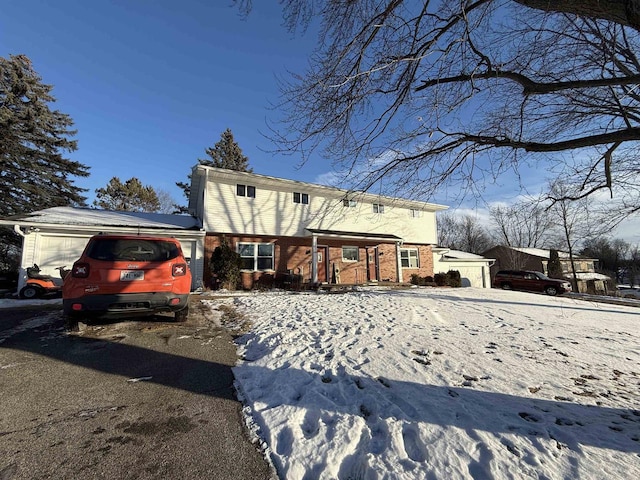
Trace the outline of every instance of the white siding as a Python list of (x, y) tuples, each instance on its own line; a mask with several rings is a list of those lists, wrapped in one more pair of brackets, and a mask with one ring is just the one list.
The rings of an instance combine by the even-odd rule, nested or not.
[[(356, 207), (343, 207), (344, 192), (325, 187), (241, 172), (220, 171), (219, 169), (207, 168), (193, 172), (207, 178), (203, 222), (204, 231), (245, 235), (308, 236), (307, 228), (347, 232), (370, 233), (399, 236), (406, 243), (435, 244), (437, 240), (435, 211), (445, 207), (369, 195), (358, 194), (353, 197), (357, 203)], [(236, 184), (249, 185), (256, 187), (256, 198), (237, 196)], [(308, 205), (293, 203), (293, 192), (307, 193), (310, 200)], [(373, 203), (384, 204), (384, 214), (373, 213)], [(418, 218), (411, 215), (411, 209), (422, 211)]]

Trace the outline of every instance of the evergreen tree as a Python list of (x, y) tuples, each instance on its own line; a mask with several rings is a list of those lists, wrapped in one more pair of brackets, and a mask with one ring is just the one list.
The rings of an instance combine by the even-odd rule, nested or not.
[(562, 265), (559, 258), (559, 254), (557, 250), (551, 248), (549, 262), (547, 267), (548, 273), (549, 278), (557, 278), (561, 279), (565, 277), (563, 277), (563, 270)]
[(50, 93), (53, 87), (42, 83), (41, 78), (35, 71), (29, 58), (23, 55), (10, 55), (8, 60), (0, 56), (0, 216), (10, 216), (56, 206), (75, 205), (85, 205), (86, 198), (81, 194), (87, 190), (76, 187), (70, 176), (88, 177), (89, 167), (64, 157), (63, 151), (72, 152), (77, 149), (77, 141), (71, 139), (77, 132), (71, 129), (73, 122), (69, 115), (53, 110), (48, 105), (56, 100)]
[(229, 290), (236, 290), (240, 280), (241, 259), (239, 254), (232, 249), (226, 238), (223, 237), (221, 245), (215, 248), (211, 257), (210, 267), (212, 275), (213, 285), (214, 289), (223, 288)]
[[(85, 205), (86, 197), (82, 194), (87, 190), (75, 186), (72, 177), (88, 177), (89, 167), (65, 157), (65, 152), (74, 152), (78, 144), (73, 138), (77, 131), (71, 129), (73, 122), (70, 116), (49, 107), (56, 100), (51, 94), (52, 86), (42, 83), (41, 78), (35, 71), (29, 58), (24, 55), (10, 55), (8, 59), (0, 56), (0, 217), (23, 214), (50, 207), (70, 205)], [(0, 252), (16, 252), (21, 239), (9, 228), (0, 228)], [(6, 268), (17, 268), (17, 255), (5, 256)]]
[(118, 177), (113, 177), (105, 188), (96, 189), (96, 200), (93, 202), (94, 206), (105, 209), (110, 210), (137, 212), (157, 212), (160, 208), (160, 201), (153, 187), (149, 186), (143, 186), (139, 179), (134, 177), (128, 180), (123, 184)]
[[(234, 139), (233, 134), (228, 127), (221, 135), (220, 140), (212, 147), (207, 148), (205, 152), (208, 158), (202, 159), (198, 159), (198, 164), (203, 165), (251, 173), (252, 171), (248, 163), (248, 157), (244, 156), (241, 149)], [(182, 189), (188, 202), (190, 193), (190, 183), (191, 175), (188, 175), (188, 182), (176, 182), (177, 186)], [(177, 213), (186, 213), (187, 207), (175, 205)]]

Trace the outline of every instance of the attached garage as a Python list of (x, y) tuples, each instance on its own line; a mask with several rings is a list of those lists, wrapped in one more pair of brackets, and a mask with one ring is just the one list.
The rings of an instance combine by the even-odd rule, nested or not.
[(434, 273), (445, 273), (451, 270), (457, 270), (460, 274), (463, 287), (491, 288), (490, 266), (496, 261), (494, 259), (490, 259), (477, 255), (465, 252), (443, 248), (433, 248), (434, 264)]
[(26, 280), (26, 268), (36, 264), (40, 267), (41, 273), (57, 277), (59, 274), (56, 268), (62, 266), (69, 268), (78, 259), (90, 237), (99, 233), (164, 236), (176, 238), (180, 242), (185, 256), (189, 260), (193, 278), (192, 289), (203, 287), (204, 243), (205, 234), (198, 219), (191, 216), (148, 213), (110, 211), (69, 207), (55, 207), (27, 214), (0, 220), (0, 224), (11, 226), (23, 239), (23, 243), (18, 290), (22, 287)]

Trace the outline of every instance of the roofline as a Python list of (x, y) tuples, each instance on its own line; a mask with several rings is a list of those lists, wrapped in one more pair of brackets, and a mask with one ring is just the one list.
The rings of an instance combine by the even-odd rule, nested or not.
[(167, 227), (158, 226), (156, 227), (150, 226), (122, 225), (75, 225), (77, 224), (70, 225), (58, 223), (47, 223), (28, 221), (23, 222), (19, 221), (12, 221), (0, 220), (0, 225), (16, 225), (30, 227), (68, 230), (72, 229), (77, 232), (93, 232), (97, 231), (106, 232), (116, 232), (125, 229), (133, 231), (143, 232), (147, 231), (154, 232), (160, 231), (173, 232), (172, 234), (197, 234), (203, 237), (207, 234), (202, 228), (198, 227), (193, 228)]
[(391, 203), (400, 204), (434, 211), (447, 210), (449, 206), (432, 203), (382, 195), (377, 195), (357, 190), (348, 190), (317, 184), (287, 179), (260, 174), (232, 170), (202, 165), (197, 165), (193, 167), (193, 171), (199, 170), (213, 172), (219, 177), (234, 180), (245, 178), (251, 178), (257, 180), (263, 185), (268, 185), (276, 187), (281, 187), (283, 183), (290, 186), (293, 189), (297, 188), (322, 192), (327, 195), (339, 197), (358, 197), (373, 201), (385, 200)]

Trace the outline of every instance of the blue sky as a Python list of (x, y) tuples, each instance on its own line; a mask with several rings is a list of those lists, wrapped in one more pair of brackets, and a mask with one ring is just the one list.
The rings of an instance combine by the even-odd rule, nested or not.
[(79, 178), (75, 184), (88, 189), (91, 196), (96, 188), (104, 186), (113, 175), (123, 180), (136, 176), (145, 184), (168, 190), (178, 200), (183, 201), (182, 192), (174, 186), (175, 181), (183, 181), (198, 158), (205, 158), (204, 150), (217, 142), (225, 129), (230, 128), (255, 172), (312, 182), (330, 167), (320, 162), (313, 162), (298, 170), (295, 159), (264, 153), (273, 146), (260, 132), (267, 132), (266, 119), (277, 115), (269, 106), (278, 99), (277, 77), (286, 75), (287, 70), (303, 71), (314, 40), (312, 35), (295, 38), (282, 27), (281, 9), (276, 2), (255, 2), (253, 13), (244, 20), (228, 1), (113, 0), (92, 2), (75, 0), (22, 0), (4, 2), (0, 23), (0, 56), (22, 53), (30, 57), (43, 82), (54, 86), (55, 107), (71, 116), (77, 129), (78, 150), (70, 156), (91, 168), (89, 178)]
[[(225, 129), (230, 128), (255, 172), (314, 183), (321, 182), (332, 169), (329, 162), (316, 157), (300, 167), (296, 158), (268, 153), (274, 146), (260, 132), (267, 132), (267, 120), (276, 120), (279, 114), (270, 107), (278, 101), (277, 77), (287, 77), (288, 72), (303, 73), (317, 40), (312, 32), (294, 37), (282, 25), (281, 8), (275, 0), (257, 0), (249, 18), (242, 18), (230, 1), (185, 0), (178, 2), (167, 0), (5, 0), (0, 18), (0, 56), (23, 53), (30, 57), (43, 82), (54, 86), (55, 107), (71, 116), (77, 129), (78, 150), (70, 157), (90, 167), (90, 177), (77, 179), (76, 185), (88, 189), (89, 203), (93, 200), (95, 189), (105, 186), (111, 177), (118, 176), (122, 181), (137, 176), (144, 184), (168, 191), (180, 204), (186, 201), (174, 182), (184, 181), (197, 159), (205, 157), (204, 150), (217, 142)], [(520, 193), (514, 177), (504, 177), (487, 190), (487, 200), (509, 201)], [(533, 194), (545, 181), (545, 172), (532, 168), (524, 174)], [(640, 221), (617, 234), (634, 243), (640, 242)], [(455, 207), (459, 205), (455, 193), (451, 196), (430, 200)], [(483, 208), (483, 203), (468, 197), (462, 206)]]

